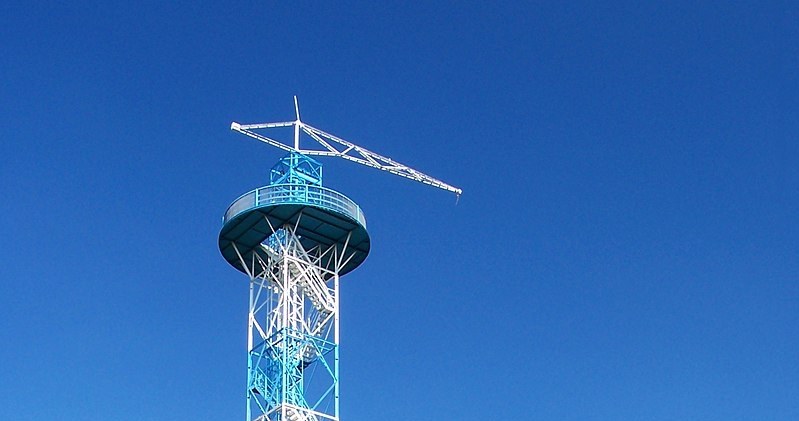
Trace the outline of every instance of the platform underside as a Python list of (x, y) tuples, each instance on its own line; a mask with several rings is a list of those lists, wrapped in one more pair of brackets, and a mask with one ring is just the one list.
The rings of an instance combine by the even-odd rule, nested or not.
[[(340, 256), (346, 244), (346, 256), (353, 254), (352, 258), (337, 272), (342, 275), (354, 269), (364, 261), (370, 250), (370, 241), (367, 230), (352, 218), (335, 211), (306, 204), (271, 204), (246, 210), (225, 223), (219, 235), (219, 248), (226, 261), (243, 273), (247, 273), (241, 262), (238, 252), (248, 264), (253, 261), (253, 253), (257, 253), (266, 261), (265, 253), (260, 244), (277, 229), (286, 226), (291, 227), (299, 237), (304, 249), (310, 250), (316, 247), (323, 251), (335, 246)], [(332, 254), (328, 253), (321, 261), (321, 266), (331, 265)]]

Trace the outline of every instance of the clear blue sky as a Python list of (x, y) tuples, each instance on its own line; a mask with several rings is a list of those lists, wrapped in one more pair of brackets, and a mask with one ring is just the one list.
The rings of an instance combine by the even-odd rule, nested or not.
[(629, 2), (454, 4), (450, 2), (319, 4), (284, 2), (201, 3), (105, 2), (25, 2), (0, 5), (0, 201), (2, 245), (0, 280), (0, 420), (240, 420), (244, 419), (246, 279), (222, 260), (216, 244), (221, 214), (236, 196), (268, 181), (267, 171), (282, 153), (229, 130), (229, 124), (292, 119), (292, 95), (299, 95), (303, 120), (465, 189), (458, 205), (451, 194), (347, 162), (325, 161), (326, 184), (352, 197), (366, 212), (374, 249), (363, 266), (342, 280), (342, 421), (382, 419), (447, 420), (797, 420), (799, 413), (799, 7), (795, 2)]

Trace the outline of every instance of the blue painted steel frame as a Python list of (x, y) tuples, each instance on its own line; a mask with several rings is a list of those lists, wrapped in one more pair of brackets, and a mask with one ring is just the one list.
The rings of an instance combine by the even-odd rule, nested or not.
[[(248, 402), (247, 413), (250, 418), (250, 400), (254, 402), (264, 414), (277, 409), (284, 403), (312, 410), (326, 410), (319, 408), (320, 404), (333, 402), (335, 419), (339, 419), (339, 356), (338, 335), (338, 307), (336, 303), (335, 318), (335, 338), (332, 342), (321, 337), (288, 328), (279, 329), (268, 338), (253, 346), (248, 352), (247, 398)], [(223, 227), (238, 216), (260, 208), (284, 208), (279, 205), (294, 205), (307, 206), (339, 214), (357, 223), (353, 230), (361, 230), (361, 241), (366, 241), (366, 248), (361, 250), (361, 257), (352, 263), (352, 268), (342, 267), (339, 273), (345, 273), (361, 263), (368, 252), (368, 237), (365, 218), (359, 206), (349, 198), (334, 190), (322, 187), (322, 165), (302, 153), (292, 152), (280, 160), (270, 171), (270, 185), (247, 192), (235, 200), (228, 208), (223, 217)], [(319, 367), (332, 381), (330, 385), (320, 390), (315, 402), (306, 402), (305, 381), (311, 382)], [(273, 246), (286, 241), (281, 229), (265, 239), (265, 244)], [(313, 349), (314, 358), (308, 360), (303, 355), (303, 349)], [(338, 301), (338, 275), (334, 277), (336, 296)], [(306, 368), (311, 368), (309, 377), (305, 378)], [(220, 234), (220, 251), (223, 247), (222, 234)], [(237, 220), (231, 227), (242, 222)]]
[[(283, 402), (315, 410), (320, 409), (319, 405), (337, 389), (338, 377), (338, 346), (334, 342), (293, 330), (284, 328), (257, 344), (250, 350), (248, 358), (248, 394), (255, 394), (263, 396), (267, 407), (261, 407), (261, 411), (266, 412), (278, 406)], [(298, 368), (308, 366), (322, 367), (332, 380), (330, 387), (321, 394), (316, 402), (307, 402), (302, 393), (304, 370)], [(297, 350), (282, 346), (284, 339), (291, 338), (294, 346), (298, 348), (312, 346), (319, 357), (311, 361), (291, 360), (288, 355), (297, 355)], [(294, 386), (282, 384), (282, 379), (297, 377), (300, 381)], [(331, 351), (333, 361), (327, 359), (331, 357)], [(312, 372), (311, 377), (316, 373)]]
[(270, 170), (270, 184), (306, 184), (322, 186), (322, 166), (319, 162), (308, 156), (297, 152), (292, 152), (279, 160), (277, 164)]

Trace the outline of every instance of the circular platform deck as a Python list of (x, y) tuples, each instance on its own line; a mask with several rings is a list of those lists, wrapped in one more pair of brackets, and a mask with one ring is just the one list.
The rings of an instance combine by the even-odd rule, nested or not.
[[(306, 250), (319, 246), (324, 250), (334, 245), (342, 249), (350, 236), (346, 251), (355, 255), (338, 273), (342, 275), (354, 269), (364, 261), (370, 250), (370, 241), (364, 216), (358, 205), (342, 194), (334, 190), (318, 186), (290, 184), (278, 184), (259, 188), (242, 195), (232, 203), (224, 215), (222, 229), (219, 235), (219, 248), (225, 260), (238, 270), (246, 273), (233, 246), (235, 244), (245, 261), (251, 261), (253, 253), (258, 253), (264, 257), (260, 245), (274, 230), (287, 225), (296, 228), (296, 232)], [(328, 257), (322, 261), (322, 266), (327, 264)]]

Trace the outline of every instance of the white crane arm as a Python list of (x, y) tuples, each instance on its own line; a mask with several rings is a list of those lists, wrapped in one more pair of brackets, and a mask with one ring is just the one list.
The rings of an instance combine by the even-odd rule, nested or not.
[[(440, 180), (434, 178), (400, 163), (390, 158), (376, 153), (336, 136), (306, 124), (300, 122), (302, 131), (306, 133), (328, 150), (323, 152), (333, 152), (336, 156), (371, 167), (386, 171), (399, 176), (407, 178), (452, 192), (459, 196), (462, 192), (461, 189), (450, 185)], [(344, 147), (340, 150), (332, 146), (331, 142)], [(315, 151), (311, 151), (301, 150), (302, 153), (314, 154)]]
[[(460, 196), (462, 190), (407, 166), (336, 136), (301, 122), (299, 118), (299, 112), (297, 108), (297, 120), (292, 122), (282, 122), (255, 124), (241, 124), (234, 121), (231, 125), (231, 129), (258, 140), (286, 151), (295, 151), (306, 155), (329, 156), (335, 156), (370, 167), (375, 168), (406, 178), (448, 191)], [(283, 143), (253, 131), (259, 129), (267, 129), (293, 126), (295, 132), (294, 147)], [(299, 147), (299, 131), (306, 134), (320, 145), (323, 149), (303, 149)]]
[[(251, 131), (252, 128), (264, 128), (268, 124), (263, 124), (241, 125), (239, 123), (233, 122), (231, 125), (231, 130), (237, 131), (248, 136), (281, 149), (288, 151), (292, 151), (295, 149), (290, 146), (282, 143), (278, 141), (262, 135), (258, 133)], [(271, 126), (274, 127), (283, 127), (281, 126)]]

